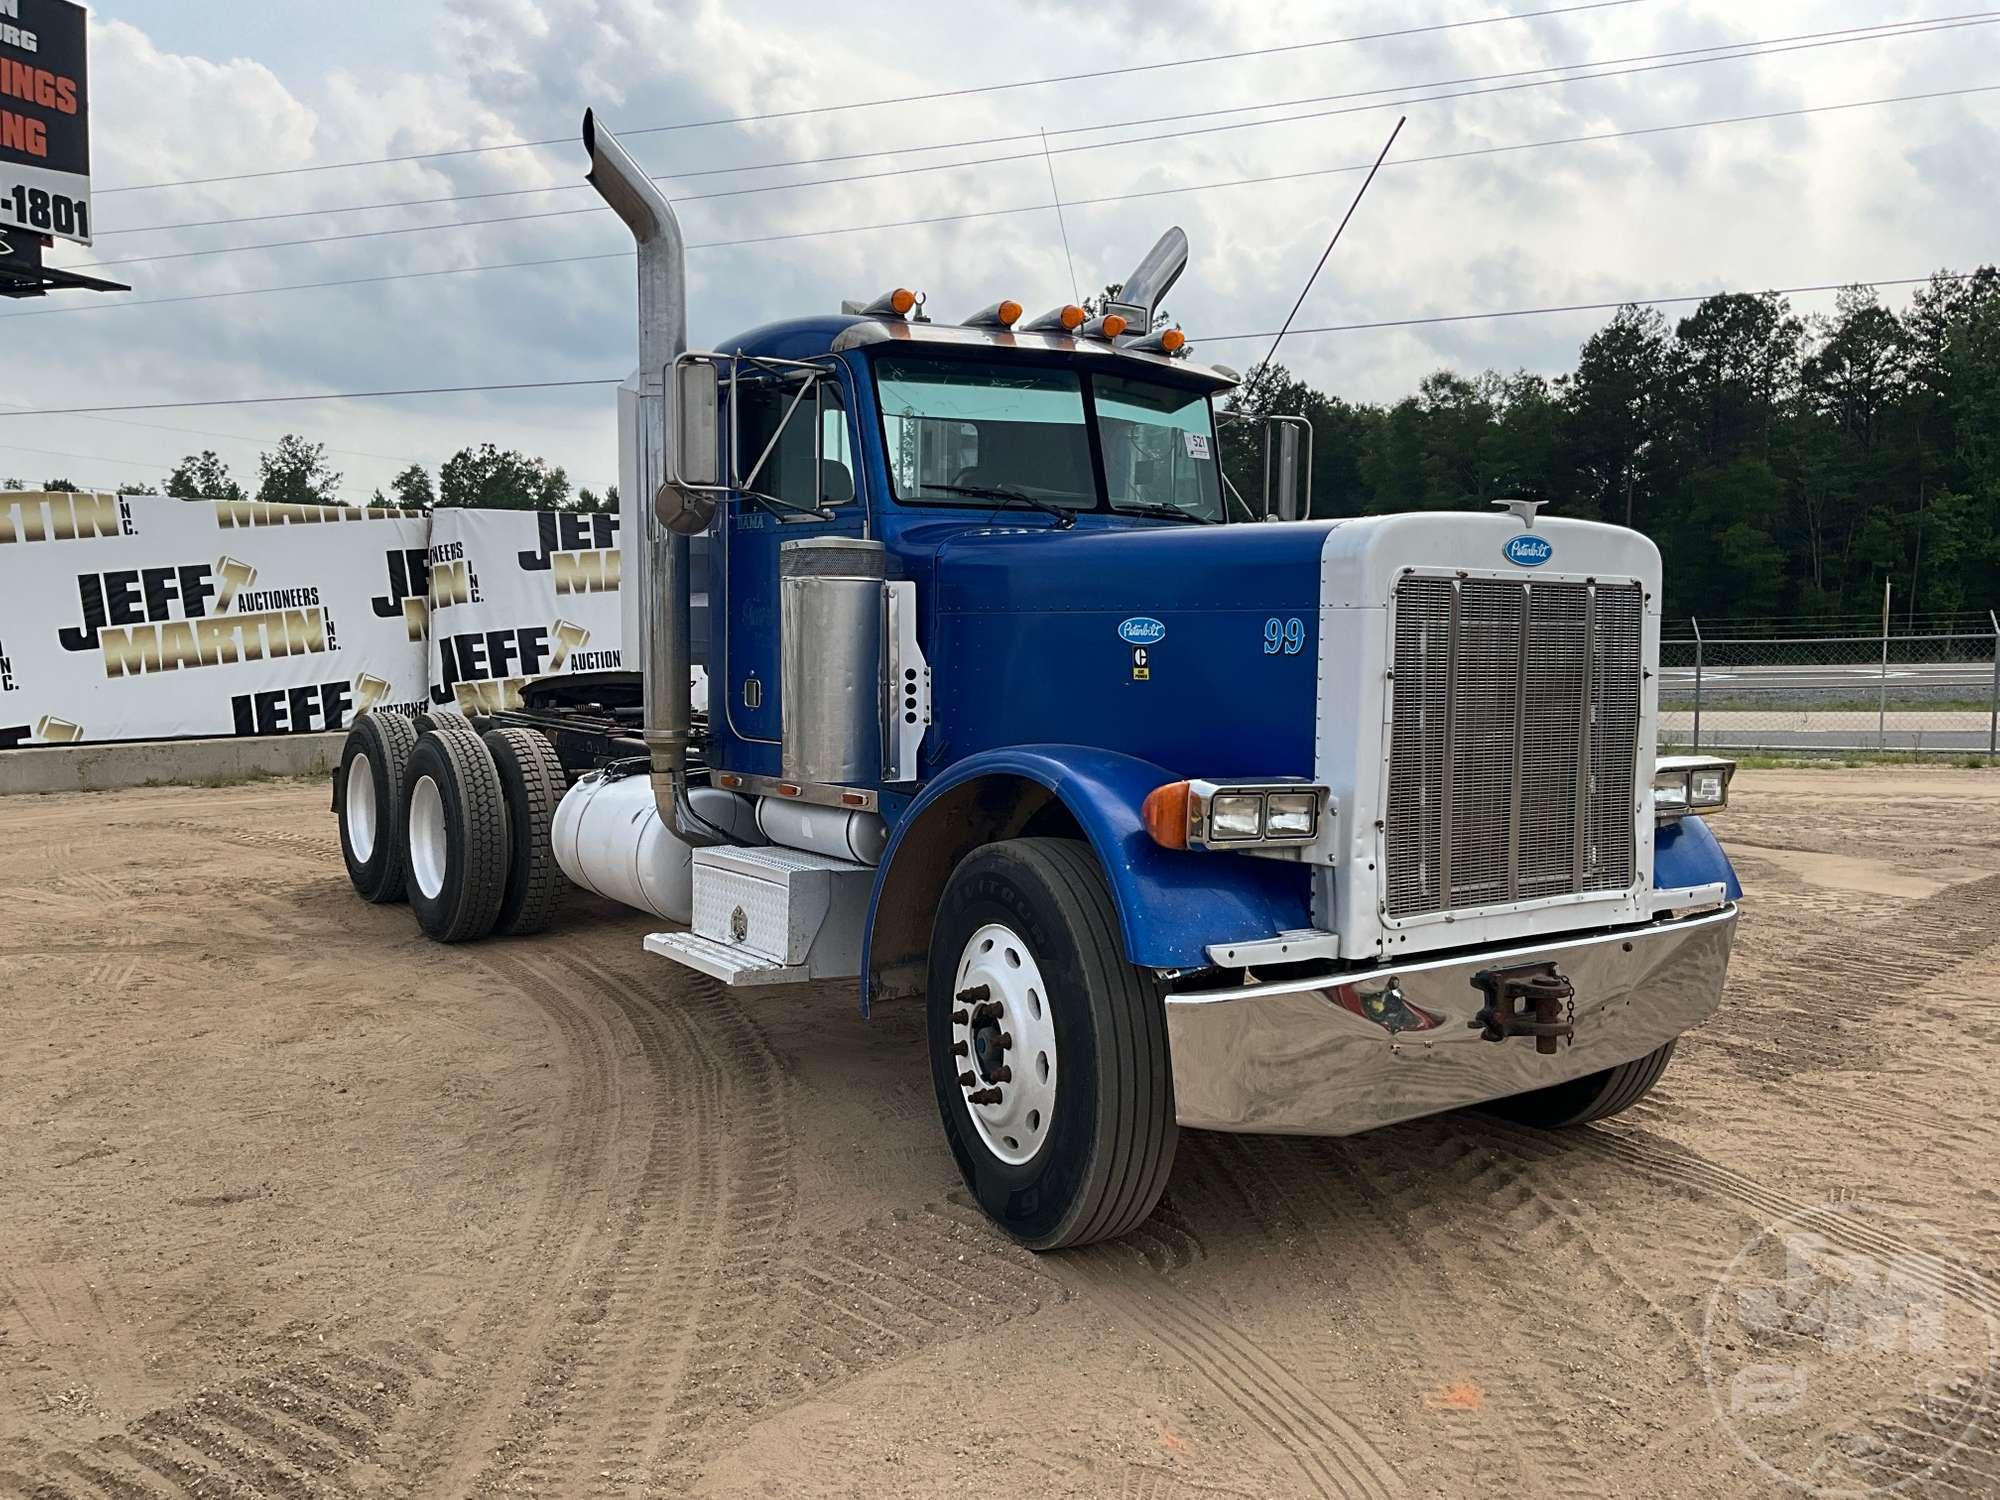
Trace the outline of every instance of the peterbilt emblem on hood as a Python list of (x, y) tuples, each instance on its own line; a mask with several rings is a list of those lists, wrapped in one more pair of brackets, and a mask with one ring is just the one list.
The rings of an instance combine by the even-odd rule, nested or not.
[(1546, 539), (1532, 532), (1511, 537), (1504, 546), (1503, 551), (1508, 560), (1523, 567), (1538, 567), (1548, 562), (1553, 556), (1552, 544)]
[(1118, 636), (1131, 645), (1153, 645), (1164, 639), (1166, 628), (1162, 621), (1150, 617), (1132, 617), (1124, 620), (1118, 627)]

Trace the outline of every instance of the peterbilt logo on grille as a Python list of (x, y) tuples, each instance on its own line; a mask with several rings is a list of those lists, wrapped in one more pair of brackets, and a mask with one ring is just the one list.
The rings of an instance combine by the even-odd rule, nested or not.
[(1523, 567), (1538, 567), (1548, 562), (1553, 556), (1552, 544), (1546, 539), (1531, 532), (1511, 537), (1502, 550), (1508, 560)]
[(1165, 623), (1150, 617), (1133, 617), (1125, 620), (1118, 626), (1118, 635), (1123, 641), (1133, 645), (1153, 645), (1164, 639), (1166, 632)]

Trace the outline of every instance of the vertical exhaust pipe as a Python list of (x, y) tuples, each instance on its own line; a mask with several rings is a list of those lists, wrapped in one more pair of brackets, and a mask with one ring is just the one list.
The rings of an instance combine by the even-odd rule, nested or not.
[(643, 735), (650, 752), (652, 788), (663, 822), (689, 844), (719, 843), (718, 834), (692, 813), (686, 794), (686, 762), (691, 733), (691, 591), (689, 537), (669, 530), (658, 517), (656, 499), (670, 472), (675, 426), (666, 413), (665, 373), (686, 347), (685, 245), (672, 205), (613, 135), (595, 122), (593, 111), (585, 111), (581, 139), (592, 164), (587, 180), (632, 232), (638, 248), (639, 386), (636, 460), (641, 534), (625, 537), (626, 577), (639, 594), (640, 655), (643, 690)]

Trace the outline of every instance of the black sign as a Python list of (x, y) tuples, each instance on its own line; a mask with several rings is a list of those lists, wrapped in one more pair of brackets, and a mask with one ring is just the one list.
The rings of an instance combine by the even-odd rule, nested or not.
[(14, 227), (89, 244), (91, 237), (85, 11), (68, 0), (0, 0), (0, 229)]

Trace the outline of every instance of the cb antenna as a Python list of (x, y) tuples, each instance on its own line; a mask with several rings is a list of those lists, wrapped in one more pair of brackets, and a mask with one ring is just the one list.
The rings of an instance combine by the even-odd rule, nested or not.
[(1332, 237), (1276, 337), (1263, 362), (1263, 367), (1268, 370), (1282, 341), (1335, 246), (1344, 231), (1407, 120), (1406, 116), (1399, 119)]

